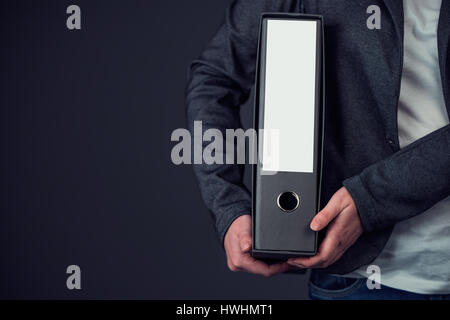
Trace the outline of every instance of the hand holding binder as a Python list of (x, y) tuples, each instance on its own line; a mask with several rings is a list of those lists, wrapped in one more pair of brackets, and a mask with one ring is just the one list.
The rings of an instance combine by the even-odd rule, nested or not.
[(224, 244), (227, 257), (227, 263), (230, 270), (235, 271), (243, 271), (268, 277), (285, 272), (291, 267), (286, 263), (278, 263), (269, 265), (261, 261), (254, 259), (250, 254), (252, 246), (251, 231), (251, 217), (248, 215), (243, 215), (235, 220), (229, 228), (225, 237)]
[(357, 210), (356, 206), (350, 194), (345, 187), (343, 187), (335, 193), (328, 203), (316, 216), (311, 223), (311, 229), (318, 231), (322, 230), (328, 226), (327, 233), (321, 244), (317, 255), (310, 257), (291, 258), (287, 261), (290, 265), (301, 268), (326, 268), (338, 260), (345, 252), (359, 237), (363, 231), (362, 225)]

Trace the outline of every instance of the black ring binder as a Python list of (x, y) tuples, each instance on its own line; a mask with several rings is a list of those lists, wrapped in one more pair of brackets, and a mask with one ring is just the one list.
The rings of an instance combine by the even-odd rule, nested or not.
[[(318, 234), (310, 229), (309, 224), (319, 209), (322, 160), (324, 101), (324, 49), (323, 16), (317, 15), (282, 13), (264, 13), (261, 18), (261, 24), (255, 90), (255, 129), (265, 129), (268, 124), (280, 127), (280, 160), (277, 166), (264, 164), (264, 157), (253, 166), (253, 208), (252, 212), (253, 232), (253, 243), (252, 254), (255, 258), (275, 260), (285, 260), (291, 257), (316, 255), (318, 245)], [(299, 135), (297, 140), (292, 138), (291, 153), (283, 149), (287, 131), (295, 135), (298, 128), (288, 126), (296, 120), (287, 108), (296, 108), (294, 113), (300, 116), (299, 121), (313, 129), (309, 146), (305, 144), (307, 135)], [(300, 83), (291, 83), (296, 80), (297, 73), (308, 74), (308, 69), (311, 74), (310, 80), (300, 79)], [(294, 98), (297, 91), (306, 93), (305, 89), (311, 99), (307, 101), (300, 97), (298, 101)], [(281, 92), (273, 92), (276, 81), (287, 81), (286, 85), (280, 84)], [(258, 152), (264, 147), (264, 135), (258, 137)], [(290, 96), (288, 101), (278, 101), (276, 98)], [(310, 32), (305, 36), (309, 39), (303, 43), (304, 32)], [(302, 150), (311, 150), (312, 154), (304, 154)], [(289, 68), (289, 59), (292, 59), (293, 68)], [(308, 112), (302, 117), (302, 109)], [(281, 73), (282, 71), (287, 73), (285, 78)], [(308, 156), (306, 160), (297, 157)], [(277, 58), (283, 61), (270, 61)], [(314, 48), (307, 46), (314, 43)], [(303, 68), (299, 71), (294, 67)], [(280, 35), (280, 40), (274, 37)]]

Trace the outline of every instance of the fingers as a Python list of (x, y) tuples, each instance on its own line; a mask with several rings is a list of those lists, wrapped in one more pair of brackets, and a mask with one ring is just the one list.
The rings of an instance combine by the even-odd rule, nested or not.
[(230, 227), (224, 239), (224, 245), (227, 256), (227, 261), (229, 269), (233, 271), (243, 271), (268, 277), (287, 271), (290, 267), (286, 262), (270, 265), (255, 259), (251, 256), (250, 251), (252, 247), (251, 228), (251, 220), (249, 216), (242, 216), (237, 218)]
[(333, 235), (329, 234), (325, 238), (320, 247), (318, 252), (315, 256), (309, 257), (305, 257), (295, 258), (289, 259), (287, 263), (293, 266), (301, 268), (326, 268), (334, 262), (336, 257), (339, 253), (336, 249), (337, 249), (339, 245), (339, 241)]
[(342, 210), (342, 204), (340, 194), (336, 193), (330, 200), (326, 206), (315, 216), (310, 225), (310, 228), (314, 231), (319, 231), (325, 228)]
[(313, 230), (318, 231), (324, 229), (327, 225), (328, 227), (326, 236), (321, 245), (317, 254), (312, 257), (305, 257), (289, 259), (287, 264), (301, 268), (326, 268), (341, 258), (344, 253), (351, 247), (363, 232), (363, 230), (356, 206), (348, 190), (343, 187), (335, 193), (323, 210), (320, 211), (312, 221), (310, 226)]
[(239, 239), (241, 251), (244, 253), (248, 253), (251, 249), (252, 245), (252, 240), (250, 234), (246, 233), (243, 233), (239, 235)]
[[(358, 229), (358, 226), (353, 227), (354, 219), (348, 220), (348, 217), (341, 215), (333, 220), (331, 224), (328, 226), (327, 233), (322, 243), (316, 256), (310, 257), (304, 257), (287, 260), (289, 264), (300, 268), (326, 268), (336, 262), (357, 239), (361, 233)], [(344, 211), (348, 209), (344, 209)]]
[(255, 259), (250, 255), (250, 251), (252, 246), (252, 242), (251, 235), (245, 232), (238, 235), (238, 241), (232, 245), (229, 251), (228, 260), (228, 266), (230, 270), (236, 272), (241, 271), (264, 276), (265, 277), (270, 277), (277, 274), (282, 273), (288, 270), (290, 266), (286, 263), (280, 263), (269, 265), (261, 261)]
[(232, 271), (243, 271), (254, 274), (260, 275), (266, 277), (270, 277), (275, 275), (286, 271), (289, 269), (289, 265), (286, 263), (280, 263), (269, 265), (261, 261), (255, 259), (248, 254), (246, 254), (239, 257), (232, 258), (230, 262), (229, 261), (230, 266), (229, 266)]
[(287, 263), (281, 263), (269, 265), (261, 261), (255, 259), (249, 255), (243, 257), (241, 266), (240, 267), (241, 269), (254, 274), (258, 274), (266, 277), (270, 277), (280, 273), (285, 272), (288, 268)]

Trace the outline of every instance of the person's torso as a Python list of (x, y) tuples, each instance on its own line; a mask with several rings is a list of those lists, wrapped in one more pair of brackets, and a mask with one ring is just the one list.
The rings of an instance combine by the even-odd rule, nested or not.
[[(422, 1), (418, 0), (404, 0), (404, 60), (400, 94), (398, 106), (398, 135), (400, 147), (403, 148), (426, 135), (448, 124), (449, 122), (443, 94), (438, 55), (437, 32), (440, 13), (441, 0)], [(423, 294), (450, 293), (450, 196), (420, 215), (397, 224), (386, 246), (380, 255), (373, 263), (381, 268), (382, 284), (395, 288)], [(356, 272), (361, 275), (367, 275), (365, 265)]]

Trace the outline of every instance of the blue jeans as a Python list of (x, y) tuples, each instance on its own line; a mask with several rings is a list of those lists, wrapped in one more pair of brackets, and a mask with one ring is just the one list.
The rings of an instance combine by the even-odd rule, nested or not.
[(312, 300), (450, 300), (450, 294), (438, 295), (431, 295), (419, 294), (391, 288), (386, 286), (381, 286), (381, 289), (375, 289), (371, 290), (366, 286), (367, 279), (365, 278), (358, 279), (335, 276), (324, 274), (313, 270), (311, 273), (311, 277), (309, 283), (309, 295)]

